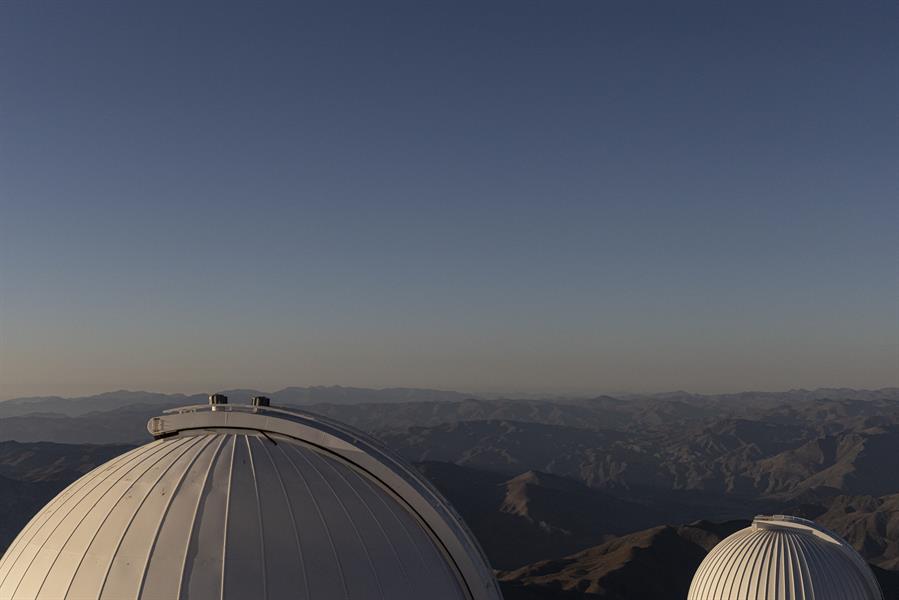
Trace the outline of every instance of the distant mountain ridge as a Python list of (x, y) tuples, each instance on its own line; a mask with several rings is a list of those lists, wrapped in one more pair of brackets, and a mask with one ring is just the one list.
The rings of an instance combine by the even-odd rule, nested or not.
[[(468, 398), (456, 392), (394, 388), (379, 390), (331, 387), (327, 388), (289, 388), (271, 395), (275, 405), (294, 406), (333, 418), (373, 434), (412, 461), (438, 460), (493, 471), (509, 477), (531, 470), (572, 478), (595, 488), (610, 490), (687, 490), (733, 496), (790, 498), (821, 487), (836, 488), (847, 494), (881, 496), (899, 491), (899, 472), (881, 468), (899, 454), (899, 390), (851, 391), (850, 398), (818, 398), (806, 391), (746, 396), (738, 401), (716, 397), (654, 397), (623, 399), (607, 396), (559, 401)], [(121, 391), (80, 400), (51, 398), (45, 404), (35, 399), (0, 403), (0, 440), (35, 441), (47, 440), (70, 443), (136, 443), (148, 440), (146, 421), (168, 407), (206, 402), (204, 397)], [(235, 404), (256, 393), (250, 390), (230, 390)], [(322, 396), (337, 402), (303, 404)], [(413, 400), (419, 395), (430, 395), (444, 400)], [(721, 519), (728, 513), (705, 515)]]
[[(340, 404), (418, 402), (436, 402), (459, 401), (474, 397), (460, 392), (421, 388), (361, 388), (338, 386), (321, 386), (299, 387), (294, 386), (271, 392), (248, 389), (219, 390), (215, 393), (223, 393), (237, 403), (247, 403), (252, 396), (263, 395), (270, 397), (275, 404), (292, 405), (301, 405), (317, 403)], [(37, 413), (54, 413), (69, 416), (78, 416), (93, 412), (112, 410), (126, 406), (140, 404), (164, 406), (181, 406), (206, 402), (206, 394), (168, 394), (140, 391), (119, 390), (85, 397), (63, 397), (55, 396), (18, 398), (0, 401), (0, 418)]]
[[(637, 402), (658, 406), (663, 404), (685, 410), (701, 410), (701, 405), (760, 405), (820, 399), (869, 400), (899, 399), (899, 388), (885, 388), (872, 390), (844, 388), (822, 388), (814, 390), (791, 390), (783, 392), (746, 392), (727, 394), (695, 394), (687, 392), (673, 392), (653, 394), (625, 394), (618, 396), (577, 396), (567, 397), (549, 394), (544, 398), (535, 398), (534, 393), (518, 399), (514, 395), (492, 394), (477, 394), (438, 389), (397, 387), (385, 388), (363, 388), (334, 385), (330, 386), (290, 386), (277, 391), (267, 392), (251, 389), (234, 389), (217, 391), (231, 397), (234, 402), (246, 402), (254, 395), (267, 395), (275, 404), (294, 405), (327, 404), (340, 405), (422, 402), (461, 402), (466, 400), (497, 401), (511, 401), (534, 404), (556, 404), (576, 406), (602, 405), (613, 411)], [(163, 406), (180, 406), (206, 402), (206, 394), (169, 394), (143, 391), (119, 390), (94, 395), (77, 397), (43, 396), (16, 398), (0, 401), (0, 418), (35, 413), (55, 413), (70, 416), (77, 416), (98, 411), (105, 411), (137, 404), (147, 404)]]

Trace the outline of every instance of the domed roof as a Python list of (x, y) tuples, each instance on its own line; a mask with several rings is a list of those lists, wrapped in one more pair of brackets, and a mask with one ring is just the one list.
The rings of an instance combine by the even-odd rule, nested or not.
[(178, 409), (151, 420), (148, 427), (156, 440), (117, 457), (80, 478), (47, 504), (14, 540), (0, 562), (0, 599), (200, 598), (265, 599), (446, 599), (494, 600), (501, 598), (491, 571), (472, 536), (445, 500), (417, 473), (367, 437), (344, 426), (310, 414), (267, 407), (219, 404)]
[(687, 600), (799, 600), (882, 600), (882, 594), (872, 571), (851, 546), (835, 534), (808, 520), (782, 515), (755, 517), (752, 525), (729, 536), (712, 549), (700, 565), (691, 583)]

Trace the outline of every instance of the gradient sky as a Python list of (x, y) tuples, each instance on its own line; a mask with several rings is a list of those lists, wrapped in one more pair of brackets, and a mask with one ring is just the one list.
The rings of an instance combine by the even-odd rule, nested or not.
[(120, 388), (190, 392), (239, 386), (271, 390), (288, 385), (429, 386), (478, 391), (720, 391), (829, 386), (879, 387), (898, 384), (899, 328), (897, 271), (899, 207), (899, 4), (893, 1), (797, 2), (454, 2), (274, 3), (51, 2), (12, 0), (0, 3), (0, 398), (37, 394), (73, 395)]

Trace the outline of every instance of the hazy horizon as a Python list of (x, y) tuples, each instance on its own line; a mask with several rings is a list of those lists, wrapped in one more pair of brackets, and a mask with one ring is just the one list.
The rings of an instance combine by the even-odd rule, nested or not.
[[(264, 393), (276, 393), (287, 389), (338, 388), (366, 390), (407, 389), (466, 394), (477, 397), (518, 399), (588, 398), (603, 396), (645, 396), (686, 393), (702, 396), (710, 396), (747, 393), (784, 393), (807, 391), (850, 389), (856, 391), (874, 392), (896, 388), (892, 386), (877, 388), (838, 386), (819, 386), (803, 388), (781, 389), (701, 390), (668, 389), (664, 390), (548, 390), (483, 389), (479, 390), (396, 385), (390, 386), (373, 386), (332, 384), (306, 385), (266, 386), (252, 387), (244, 386), (222, 387), (154, 389), (125, 388), (111, 389), (94, 389), (78, 393), (48, 393), (23, 396), (0, 396), (0, 402), (8, 400), (50, 397), (73, 399), (83, 398), (106, 394), (127, 393), (141, 394), (140, 393), (189, 396), (238, 391), (252, 391)], [(234, 397), (239, 402), (246, 399), (241, 397)]]
[(899, 155), (896, 2), (764, 3), (447, 3), (268, 3), (264, 5), (5, 2), (0, 11), (0, 398), (131, 389), (197, 390), (333, 381), (355, 386), (583, 393), (617, 390), (714, 392), (829, 387), (879, 388), (899, 385), (899, 282), (895, 271)]

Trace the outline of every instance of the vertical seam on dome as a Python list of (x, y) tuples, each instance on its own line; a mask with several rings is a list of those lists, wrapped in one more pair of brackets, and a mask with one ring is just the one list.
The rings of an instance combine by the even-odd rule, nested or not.
[(796, 545), (801, 549), (800, 562), (804, 570), (803, 583), (803, 587), (805, 596), (804, 600), (816, 600), (817, 594), (815, 583), (811, 576), (812, 570), (809, 560), (809, 552), (805, 536), (800, 536), (795, 541)]
[(777, 600), (777, 579), (780, 566), (780, 556), (778, 550), (778, 545), (781, 538), (781, 533), (775, 530), (770, 538), (769, 549), (767, 553), (768, 558), (764, 596), (764, 600)]
[(263, 600), (267, 600), (266, 562), (265, 559), (265, 545), (263, 521), (263, 517), (257, 477), (253, 457), (253, 453), (249, 439), (249, 434), (244, 436), (246, 444), (251, 471), (256, 499), (260, 544), (260, 559), (262, 575), (261, 579), (263, 595)]
[[(144, 563), (136, 598), (142, 597), (151, 558), (155, 550), (158, 539), (162, 526), (176, 495), (180, 489), (182, 484), (198, 459), (206, 448), (211, 444), (212, 440), (206, 436), (197, 436), (197, 441), (183, 452), (187, 453), (191, 451), (197, 446), (201, 446), (195, 455), (190, 459), (188, 464), (179, 477), (175, 485), (171, 491), (165, 506), (163, 509), (153, 535), (153, 538), (148, 550), (146, 559)], [(166, 475), (169, 469), (179, 460), (177, 458), (173, 463), (166, 471)], [(154, 490), (162, 478), (160, 478), (153, 486)], [(201, 445), (201, 440), (206, 441)]]
[[(344, 513), (351, 525), (359, 543), (365, 554), (368, 563), (376, 582), (380, 597), (384, 598), (383, 586), (382, 585), (369, 550), (350, 512), (346, 507), (345, 503), (329, 481), (324, 476), (318, 468), (312, 462), (309, 458), (303, 456), (304, 460), (321, 476)], [(336, 472), (336, 469), (326, 460), (316, 453), (317, 460), (326, 465), (331, 471)], [(350, 488), (349, 483), (344, 480)]]
[(805, 537), (803, 537), (799, 540), (804, 550), (804, 557), (809, 570), (809, 577), (807, 577), (812, 593), (811, 599), (816, 600), (818, 595), (814, 579), (811, 575), (815, 570), (816, 566), (819, 570), (821, 567), (817, 555), (812, 547), (813, 544)]
[[(80, 491), (98, 479), (103, 480), (100, 475), (109, 469), (100, 469), (104, 465), (99, 465), (69, 485), (32, 519), (27, 526), (16, 538), (3, 556), (4, 560), (12, 557), (13, 551), (21, 546), (15, 560), (11, 560), (5, 574), (0, 580), (1, 589), (10, 573), (13, 565), (25, 549), (50, 520), (68, 501), (73, 499)], [(139, 448), (135, 448), (130, 451), (114, 458), (110, 462), (114, 463), (114, 466), (110, 466), (113, 470), (117, 469), (123, 464), (134, 458), (135, 452)], [(26, 543), (25, 536), (34, 528)], [(44, 517), (38, 526), (37, 520), (40, 516)]]
[[(379, 492), (374, 483), (364, 480), (365, 483), (379, 499), (397, 523), (409, 541), (412, 547), (418, 548), (418, 544), (415, 539), (409, 531), (406, 525), (394, 511), (394, 507), (389, 504), (384, 498), (380, 496)], [(417, 551), (416, 555), (423, 568), (427, 570), (431, 567), (424, 561), (421, 553)], [(399, 509), (405, 511), (405, 508)]]
[[(809, 557), (814, 565), (817, 567), (814, 571), (815, 575), (822, 572), (822, 577), (829, 579), (828, 574), (829, 568), (820, 552), (815, 539), (803, 540), (806, 541), (809, 552)], [(821, 581), (823, 591), (831, 587), (829, 581)]]
[[(705, 564), (704, 574), (717, 573), (720, 565), (724, 559), (724, 555), (728, 554), (734, 545), (738, 543), (739, 539), (725, 540), (722, 547), (718, 553), (707, 557), (708, 561), (704, 560)], [(706, 575), (704, 577), (699, 588), (705, 596), (709, 592), (714, 592), (715, 583), (713, 579)], [(714, 589), (709, 589), (711, 587)]]
[(747, 556), (751, 557), (750, 563), (741, 570), (739, 579), (736, 588), (737, 594), (742, 593), (745, 584), (745, 589), (747, 596), (752, 585), (752, 579), (761, 554), (759, 550), (764, 541), (764, 536), (759, 534), (757, 530), (752, 530), (752, 534), (747, 536), (748, 543), (743, 556)]
[[(352, 526), (360, 545), (365, 553), (365, 557), (368, 561), (368, 565), (375, 577), (375, 581), (378, 585), (378, 592), (383, 599), (385, 590), (381, 584), (381, 579), (378, 575), (378, 571), (372, 558), (364, 539), (360, 533), (355, 520), (338, 493), (331, 484), (311, 461), (304, 456), (309, 464), (322, 478), (328, 486), (328, 488), (337, 500), (338, 503)], [(337, 470), (331, 463), (320, 456), (316, 455), (317, 459), (340, 477), (352, 491), (353, 487)], [(353, 491), (365, 507), (365, 502), (354, 489)], [(369, 513), (374, 517), (369, 508)], [(378, 519), (374, 519), (376, 523)]]
[(797, 548), (795, 542), (795, 536), (788, 536), (786, 539), (787, 552), (790, 559), (788, 563), (789, 571), (788, 569), (789, 576), (788, 580), (789, 586), (787, 589), (790, 597), (794, 597), (798, 600), (805, 600), (805, 595), (802, 583), (800, 560), (801, 560), (801, 553)]
[[(47, 537), (35, 553), (22, 573), (22, 576), (17, 583), (12, 593), (13, 598), (32, 565), (34, 561), (49, 540), (59, 527), (66, 519), (64, 516), (53, 528)], [(140, 453), (131, 458), (122, 465), (120, 465), (111, 471), (116, 472), (130, 463), (132, 459), (137, 458), (136, 463), (127, 467), (126, 473), (130, 473), (135, 468), (142, 463), (145, 458), (144, 453)], [(99, 487), (109, 477), (105, 477), (98, 480), (94, 486), (76, 502), (73, 509), (81, 505), (91, 493)], [(151, 456), (155, 453), (150, 453)]]
[[(129, 519), (118, 540), (112, 553), (100, 586), (97, 597), (101, 598), (105, 589), (113, 565), (119, 550), (134, 520), (155, 486), (155, 482), (140, 501)], [(135, 482), (141, 478), (146, 472), (165, 458), (183, 446), (184, 442), (178, 444), (172, 443), (168, 452), (157, 458), (155, 462), (142, 473), (138, 477)], [(163, 443), (160, 448), (166, 448), (166, 444)], [(159, 476), (164, 476), (167, 469)]]
[[(760, 551), (760, 561), (758, 571), (754, 571), (750, 583), (755, 583), (755, 592), (753, 596), (754, 600), (764, 600), (767, 594), (767, 581), (770, 576), (771, 550), (772, 537), (767, 535), (762, 534), (763, 542)], [(762, 592), (762, 582), (765, 586)]]
[(735, 565), (733, 560), (730, 567), (734, 574), (728, 576), (730, 579), (728, 588), (732, 596), (739, 596), (743, 587), (747, 571), (746, 567), (747, 557), (751, 557), (755, 558), (755, 550), (761, 543), (759, 536), (751, 529), (750, 533), (744, 537), (740, 546), (739, 561)]
[[(850, 595), (847, 593), (852, 587), (848, 585), (845, 577), (836, 578), (835, 573), (835, 568), (838, 563), (837, 562), (836, 557), (829, 553), (826, 555), (828, 559), (828, 570), (827, 568), (828, 575), (832, 580), (834, 589), (840, 589), (842, 597), (847, 597)], [(824, 551), (822, 547), (821, 551), (824, 556)]]
[[(65, 502), (87, 483), (99, 476), (98, 466), (65, 487), (40, 510), (19, 533), (6, 550), (2, 558), (7, 558), (18, 548), (23, 545), (25, 538), (31, 530), (40, 527), (39, 522), (43, 525), (43, 521), (39, 521), (38, 517), (49, 517), (56, 512), (61, 504)], [(110, 462), (119, 462), (124, 460), (125, 455), (132, 453), (137, 449), (133, 449), (128, 452), (113, 458)], [(5, 581), (5, 577), (0, 580), (0, 585)], [(0, 561), (0, 571), (2, 568), (2, 561)]]
[(264, 443), (260, 443), (270, 462), (275, 473), (282, 491), (291, 521), (292, 526), (299, 559), (300, 567), (303, 574), (304, 592), (304, 600), (311, 600), (310, 595), (307, 570), (296, 524), (296, 519), (293, 511), (293, 507), (288, 494), (280, 472), (268, 448)]
[[(349, 593), (346, 584), (345, 577), (338, 553), (326, 521), (319, 505), (305, 477), (296, 464), (286, 451), (281, 443), (279, 448), (301, 480), (308, 493), (328, 539), (334, 556), (345, 598), (349, 600)], [(294, 446), (290, 446), (294, 451), (299, 454), (299, 449)]]
[(778, 557), (777, 566), (775, 573), (775, 578), (776, 586), (775, 591), (776, 597), (786, 597), (786, 571), (787, 565), (789, 558), (785, 548), (786, 543), (785, 539), (787, 535), (783, 533), (778, 535), (776, 548)]
[(726, 547), (721, 558), (715, 565), (716, 570), (720, 575), (714, 591), (717, 595), (720, 588), (722, 594), (729, 593), (733, 586), (733, 578), (736, 566), (730, 557), (741, 555), (746, 544), (747, 536), (739, 536), (733, 543)]
[[(870, 596), (871, 592), (866, 580), (863, 572), (858, 568), (859, 566), (849, 553), (846, 548), (840, 546), (839, 558), (848, 563), (854, 572), (860, 576), (857, 578), (845, 578), (846, 586), (853, 588), (859, 597), (863, 597)], [(849, 550), (854, 552), (854, 548)]]
[[(713, 598), (717, 597), (723, 597), (723, 593), (732, 591), (734, 587), (734, 578), (736, 575), (736, 561), (732, 560), (732, 557), (745, 555), (745, 548), (751, 541), (751, 535), (743, 535), (736, 538), (733, 543), (725, 547), (724, 552), (720, 553), (720, 557), (718, 561), (713, 564), (716, 576), (712, 581), (717, 579), (717, 583), (711, 591)], [(719, 588), (722, 595), (719, 596)]]
[[(123, 498), (131, 491), (135, 484), (140, 479), (139, 475), (135, 480), (131, 482), (107, 512), (94, 532), (89, 542), (85, 545), (84, 550), (74, 571), (66, 587), (64, 597), (68, 596), (69, 591), (86, 557), (100, 532)], [(46, 577), (38, 592), (38, 597), (46, 582)], [(49, 576), (49, 569), (47, 574)], [(74, 534), (75, 530), (71, 533)]]
[(225, 579), (229, 520), (231, 492), (233, 476), (234, 460), (237, 442), (236, 441), (236, 435), (232, 440), (232, 450), (230, 460), (228, 480), (226, 488), (226, 498), (224, 516), (221, 568), (220, 581), (220, 599), (224, 600), (225, 592)]
[(778, 576), (781, 566), (781, 554), (779, 551), (779, 545), (783, 535), (778, 530), (773, 530), (771, 538), (771, 548), (769, 554), (770, 559), (767, 574), (767, 584), (765, 598), (772, 600), (779, 600), (778, 589), (779, 580)]
[(713, 596), (718, 593), (718, 588), (727, 585), (727, 580), (719, 575), (722, 569), (726, 568), (728, 563), (728, 558), (737, 551), (740, 545), (748, 536), (742, 535), (736, 535), (722, 541), (719, 551), (706, 556), (708, 560), (704, 559), (700, 566), (702, 569), (704, 563), (703, 573), (704, 575), (700, 584), (697, 588), (698, 592), (705, 596), (711, 593)]
[(782, 553), (780, 548), (784, 534), (776, 530), (772, 540), (771, 560), (768, 573), (768, 585), (766, 595), (766, 599), (775, 600), (779, 600), (779, 585), (781, 580), (780, 576), (782, 568)]
[[(68, 486), (42, 510), (34, 517), (26, 528), (17, 537), (4, 554), (2, 564), (9, 558), (9, 566), (0, 581), (1, 589), (10, 573), (14, 564), (35, 537), (46, 525), (50, 518), (70, 500), (74, 498), (77, 494), (95, 480), (102, 479), (101, 475), (109, 470), (116, 470), (123, 464), (134, 458), (140, 448), (136, 448), (112, 459), (103, 465), (99, 465)], [(37, 517), (46, 516), (39, 524), (36, 523)], [(19, 552), (12, 559), (12, 552), (18, 548)], [(34, 530), (25, 542), (25, 537), (33, 528)], [(44, 510), (49, 510), (52, 505), (53, 509), (45, 514)]]
[(793, 542), (794, 535), (788, 535), (784, 540), (784, 553), (787, 558), (785, 562), (784, 573), (784, 594), (787, 594), (786, 598), (794, 598), (797, 600), (801, 600), (802, 593), (799, 587), (796, 586), (796, 574), (797, 564), (796, 548)]
[(188, 553), (193, 536), (196, 523), (197, 514), (209, 482), (211, 471), (216, 463), (226, 439), (224, 435), (216, 434), (216, 438), (220, 440), (213, 453), (206, 471), (202, 486), (197, 497), (185, 546), (179, 578), (176, 598), (181, 598)]
[[(393, 541), (387, 533), (380, 521), (378, 520), (370, 506), (362, 497), (356, 488), (351, 485), (344, 475), (335, 469), (334, 470), (348, 485), (369, 513), (381, 532), (391, 549), (403, 574), (407, 587), (411, 593), (412, 589), (411, 580), (401, 559)], [(353, 470), (349, 471), (358, 479), (364, 483), (364, 478), (358, 473)], [(377, 492), (373, 495), (377, 496)]]
[(839, 597), (846, 597), (847, 587), (843, 577), (839, 578), (835, 577), (834, 568), (834, 557), (828, 553), (825, 553), (823, 544), (826, 544), (830, 542), (820, 542), (816, 541), (815, 547), (821, 556), (825, 566), (824, 572), (829, 582), (828, 588), (835, 590), (839, 590)]
[[(361, 534), (352, 513), (347, 509), (346, 504), (322, 472), (312, 462), (307, 456), (301, 455), (305, 461), (309, 464), (322, 479), (328, 487), (352, 527), (360, 546), (365, 554), (365, 558), (378, 586), (378, 594), (383, 600), (384, 596), (384, 589), (381, 583), (381, 579), (378, 575), (378, 571), (372, 558), (364, 539)], [(327, 466), (333, 471), (336, 469), (317, 453), (313, 453), (316, 459)]]

